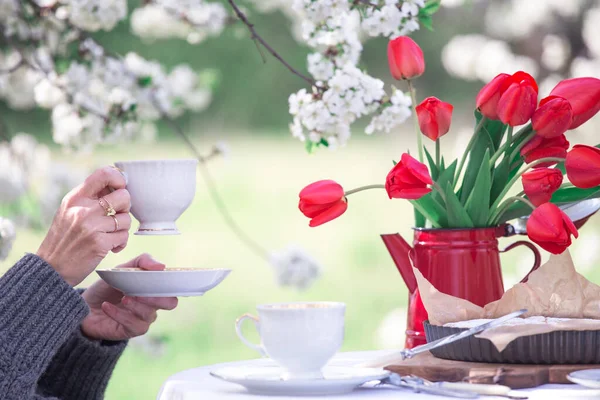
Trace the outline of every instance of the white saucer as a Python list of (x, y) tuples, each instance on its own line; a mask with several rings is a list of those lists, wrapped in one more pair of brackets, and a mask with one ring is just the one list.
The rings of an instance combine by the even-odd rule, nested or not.
[(96, 271), (105, 282), (129, 296), (146, 297), (178, 297), (201, 296), (221, 283), (231, 271), (230, 269), (168, 269), (161, 271), (148, 271), (130, 268), (118, 268), (116, 269), (100, 270)]
[(314, 396), (321, 395), (331, 395), (348, 393), (364, 383), (382, 379), (388, 376), (390, 372), (379, 368), (365, 368), (334, 366), (328, 366), (323, 369), (324, 379), (299, 379), (285, 380), (281, 379), (282, 369), (275, 366), (243, 366), (239, 367), (224, 367), (209, 373), (214, 377), (244, 386), (250, 393), (264, 395)]
[(596, 389), (600, 389), (600, 369), (589, 369), (587, 370), (583, 370), (575, 371), (567, 375), (567, 378), (572, 382), (580, 385), (586, 387)]

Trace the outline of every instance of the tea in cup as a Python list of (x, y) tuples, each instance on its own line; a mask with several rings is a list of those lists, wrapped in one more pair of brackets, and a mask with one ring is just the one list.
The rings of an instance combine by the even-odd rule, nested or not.
[[(236, 333), (244, 344), (262, 354), (271, 357), (284, 371), (282, 379), (318, 379), (323, 378), (322, 369), (341, 347), (344, 336), (344, 326), (345, 304), (336, 302), (300, 302), (294, 303), (265, 304), (257, 306), (258, 318), (247, 313), (236, 320)], [(259, 345), (254, 344), (247, 340), (241, 332), (241, 325), (247, 319), (252, 320), (258, 330), (261, 341)]]
[(171, 160), (158, 160), (122, 161), (116, 162), (115, 166), (123, 172), (127, 181), (127, 188), (131, 197), (131, 212), (140, 224), (136, 235), (175, 235), (180, 233), (176, 226), (175, 222), (190, 205), (195, 195), (196, 185), (196, 168), (198, 161), (194, 159), (175, 159)]

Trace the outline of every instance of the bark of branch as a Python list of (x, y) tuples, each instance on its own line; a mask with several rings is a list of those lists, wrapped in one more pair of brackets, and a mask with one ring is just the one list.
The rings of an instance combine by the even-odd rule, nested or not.
[(246, 16), (238, 7), (233, 0), (228, 0), (228, 1), (238, 18), (247, 26), (249, 31), (251, 35), (251, 39), (263, 46), (269, 53), (279, 61), (291, 72), (297, 76), (304, 80), (312, 86), (316, 84), (315, 80), (301, 73), (293, 67), (287, 62), (264, 40), (256, 31), (253, 24), (249, 22)]

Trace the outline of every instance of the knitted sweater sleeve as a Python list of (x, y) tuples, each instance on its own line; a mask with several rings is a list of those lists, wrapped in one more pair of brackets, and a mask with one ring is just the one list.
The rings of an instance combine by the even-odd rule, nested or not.
[(126, 341), (96, 341), (88, 339), (82, 334), (80, 329), (76, 329), (55, 355), (38, 383), (37, 394), (45, 396), (54, 396), (62, 400), (99, 400), (103, 399), (105, 390), (113, 370), (127, 343)]
[(126, 346), (126, 342), (91, 341), (82, 335), (80, 325), (89, 310), (80, 293), (68, 285), (52, 267), (39, 257), (28, 253), (0, 279), (0, 400), (41, 400), (102, 399), (107, 382), (118, 359)]
[(42, 259), (29, 253), (0, 278), (0, 398), (7, 400), (36, 398), (36, 387), (38, 381), (52, 359), (79, 326), (89, 311), (85, 302), (77, 292), (61, 278), (59, 274)]

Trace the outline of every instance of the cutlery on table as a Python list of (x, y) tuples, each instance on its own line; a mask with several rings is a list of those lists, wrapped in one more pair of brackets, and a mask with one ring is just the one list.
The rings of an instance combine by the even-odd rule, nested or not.
[(444, 337), (432, 342), (409, 349), (401, 350), (397, 353), (390, 355), (379, 357), (373, 360), (358, 364), (357, 367), (372, 368), (384, 367), (391, 364), (411, 358), (417, 355), (446, 345), (501, 325), (510, 320), (520, 316), (526, 313), (527, 309), (521, 309), (483, 324), (474, 327), (464, 331)]
[(411, 376), (409, 377), (404, 377), (392, 372), (389, 376), (379, 381), (377, 386), (384, 385), (389, 385), (403, 388), (410, 389), (417, 393), (424, 393), (449, 397), (470, 399), (474, 399), (479, 397), (478, 393), (466, 391), (447, 388), (435, 385), (427, 385), (424, 380), (420, 378)]

